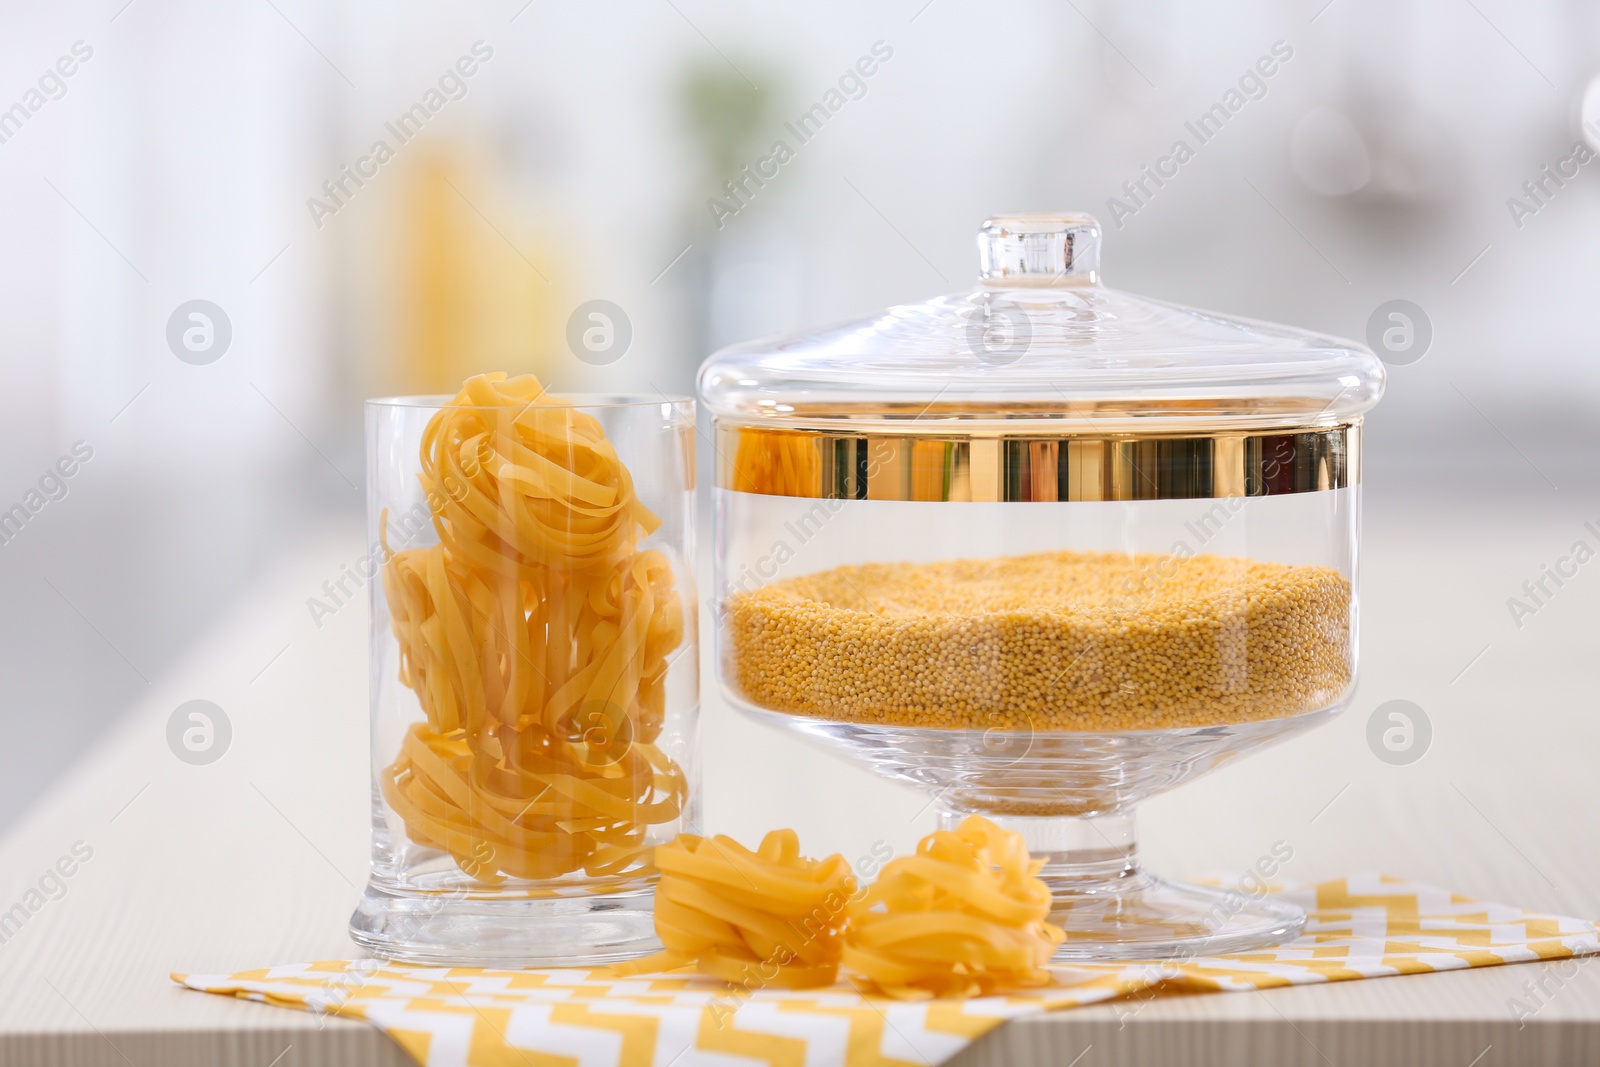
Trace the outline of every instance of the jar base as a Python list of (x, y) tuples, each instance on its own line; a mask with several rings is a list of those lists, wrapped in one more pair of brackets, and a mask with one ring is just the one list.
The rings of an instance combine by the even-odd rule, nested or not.
[[(1052, 903), (1049, 921), (1065, 930), (1066, 939), (1053, 956), (1054, 961), (1177, 961), (1271, 947), (1299, 935), (1307, 919), (1302, 909), (1257, 892), (1176, 882), (1151, 874), (1138, 864), (1134, 812), (1126, 810), (1085, 818), (1020, 816), (984, 813), (995, 824), (1019, 834), (1040, 866), (1038, 876), (1050, 890)], [(970, 812), (944, 809), (939, 815), (942, 828), (953, 831)]]
[(599, 966), (643, 956), (662, 948), (654, 933), (653, 890), (574, 897), (535, 899), (476, 899), (448, 894), (404, 893), (369, 884), (349, 923), (351, 940), (373, 956), (417, 964), (475, 966), (498, 968)]
[(1152, 960), (1179, 961), (1273, 947), (1301, 934), (1307, 920), (1304, 911), (1293, 905), (1242, 892), (1171, 881), (1134, 867), (1124, 878), (1090, 885), (1066, 884), (1048, 879), (1054, 900), (1050, 921), (1062, 927), (1068, 936), (1053, 956), (1054, 961)]

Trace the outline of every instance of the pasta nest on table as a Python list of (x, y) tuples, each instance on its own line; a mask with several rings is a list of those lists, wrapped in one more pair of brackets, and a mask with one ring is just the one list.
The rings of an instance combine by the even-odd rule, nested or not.
[[(544, 880), (582, 870), (592, 876), (634, 873), (648, 867), (647, 829), (679, 818), (688, 797), (685, 773), (657, 744), (663, 728), (668, 655), (684, 642), (685, 616), (668, 557), (636, 545), (661, 523), (636, 497), (630, 475), (594, 418), (546, 395), (532, 376), (470, 378), (456, 398), (431, 418), (423, 434), (420, 477), (440, 543), (389, 554), (381, 579), (400, 655), (400, 680), (416, 693), (427, 721), (412, 726), (382, 780), (384, 796), (415, 844), (447, 850), (467, 874), (492, 885), (509, 877)], [(388, 555), (386, 520), (379, 534)]]
[(920, 841), (916, 853), (889, 861), (874, 884), (850, 907), (842, 963), (879, 992), (901, 999), (973, 996), (1005, 988), (1048, 985), (1047, 962), (1064, 939), (1064, 931), (1046, 921), (1052, 904), (1048, 887), (1037, 876), (1042, 861), (1031, 860), (1021, 836), (979, 816), (968, 816), (955, 831), (936, 831)]
[(610, 968), (618, 976), (672, 970), (693, 964), (701, 973), (751, 988), (801, 989), (830, 985), (835, 981), (841, 956), (843, 924), (857, 885), (846, 861), (837, 853), (821, 861), (802, 857), (794, 830), (769, 832), (754, 853), (726, 836), (707, 838), (684, 834), (655, 850), (655, 862), (661, 874), (655, 897), (655, 929), (666, 949), (660, 953)]

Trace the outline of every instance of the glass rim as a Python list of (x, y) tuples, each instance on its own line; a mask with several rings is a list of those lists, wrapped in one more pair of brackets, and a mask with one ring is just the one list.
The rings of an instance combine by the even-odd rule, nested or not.
[[(568, 392), (550, 391), (546, 394), (575, 408), (588, 409), (611, 409), (638, 408), (662, 405), (695, 405), (695, 398), (687, 394), (608, 392)], [(463, 410), (476, 410), (487, 411), (502, 410), (509, 405), (453, 404), (454, 395), (441, 393), (385, 396), (368, 398), (363, 402), (365, 407), (411, 408), (432, 410), (453, 407)]]

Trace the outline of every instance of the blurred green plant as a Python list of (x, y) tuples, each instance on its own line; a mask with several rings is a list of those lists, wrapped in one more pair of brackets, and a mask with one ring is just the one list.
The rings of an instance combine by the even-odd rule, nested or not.
[[(728, 62), (719, 59), (693, 62), (685, 71), (679, 86), (678, 100), (686, 122), (695, 137), (706, 172), (713, 177), (736, 173), (746, 161), (761, 132), (776, 123), (773, 117), (775, 75), (772, 71), (758, 70), (759, 83), (754, 85)], [(757, 70), (757, 64), (742, 60), (742, 70)]]

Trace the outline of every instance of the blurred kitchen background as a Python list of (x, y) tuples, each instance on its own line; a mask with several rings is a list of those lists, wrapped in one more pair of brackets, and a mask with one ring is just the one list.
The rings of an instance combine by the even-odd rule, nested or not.
[[(0, 10), (0, 223), (0, 511), (24, 503), (31, 517), (0, 546), (0, 829), (13, 821), (282, 555), (333, 527), (360, 554), (362, 397), (449, 389), (477, 370), (533, 371), (558, 388), (690, 392), (697, 363), (715, 346), (967, 287), (975, 274), (974, 229), (987, 214), (1022, 209), (1086, 209), (1105, 224), (1104, 275), (1117, 288), (1363, 339), (1379, 305), (1401, 298), (1421, 307), (1432, 333), (1425, 359), (1391, 369), (1389, 396), (1372, 418), (1367, 457), (1368, 531), (1393, 520), (1447, 545), (1479, 508), (1549, 517), (1555, 551), (1600, 497), (1600, 162), (1600, 5), (1586, 0), (1125, 0), (914, 0), (756, 4), (717, 0), (236, 0), (69, 0)], [(607, 366), (579, 360), (567, 342), (569, 316), (590, 299), (614, 302), (632, 323), (629, 350)], [(194, 299), (220, 307), (232, 336), (213, 362), (186, 362), (169, 342), (169, 319)], [(794, 155), (738, 201), (723, 187), (783, 140)], [(1163, 186), (1125, 193), (1182, 138), (1197, 150)], [(1185, 127), (1233, 90), (1243, 104), (1203, 146)], [(805, 143), (784, 124), (837, 101)], [(1272, 76), (1240, 80), (1274, 54)]]

